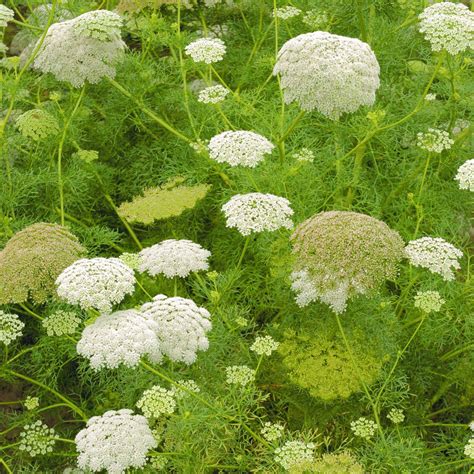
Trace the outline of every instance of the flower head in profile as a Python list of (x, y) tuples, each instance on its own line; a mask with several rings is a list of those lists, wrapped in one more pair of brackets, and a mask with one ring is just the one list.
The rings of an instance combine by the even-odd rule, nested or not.
[(49, 28), (43, 43), (36, 43), (41, 46), (32, 66), (44, 73), (51, 73), (60, 81), (68, 82), (79, 89), (86, 81), (94, 84), (99, 82), (105, 77), (113, 78), (116, 72), (115, 67), (122, 58), (125, 50), (125, 43), (121, 40), (120, 31), (122, 20), (120, 16), (107, 10), (96, 10), (85, 13), (75, 19), (52, 24)]
[(206, 64), (211, 64), (222, 60), (226, 51), (225, 43), (220, 38), (202, 38), (197, 40), (196, 40), (186, 46), (185, 53), (191, 57), (195, 63), (202, 62)]
[(6, 27), (8, 22), (10, 22), (14, 17), (14, 11), (2, 4), (0, 4), (0, 27)]
[(455, 179), (459, 184), (459, 188), (464, 190), (468, 190), (472, 192), (474, 191), (474, 159), (468, 160), (459, 167), (456, 174)]
[(116, 368), (123, 364), (128, 367), (136, 367), (143, 356), (148, 356), (153, 360), (158, 362), (161, 358), (160, 347), (157, 334), (159, 327), (151, 318), (134, 309), (130, 309), (99, 316), (92, 324), (86, 326), (77, 345), (77, 353), (88, 359), (92, 368), (98, 370), (105, 368)]
[(56, 281), (58, 295), (72, 305), (77, 304), (84, 309), (94, 308), (105, 313), (110, 312), (113, 305), (119, 303), (129, 294), (133, 293), (136, 280), (132, 269), (117, 258), (109, 258), (98, 257), (90, 259), (80, 259), (65, 269), (59, 276)]
[(450, 55), (455, 55), (474, 46), (474, 12), (470, 11), (469, 7), (462, 3), (440, 2), (429, 6), (419, 15), (419, 30), (431, 44), (432, 51), (437, 51), (446, 50)]
[(79, 468), (96, 472), (105, 470), (110, 474), (121, 474), (130, 468), (142, 468), (146, 464), (148, 451), (156, 447), (157, 443), (145, 417), (141, 415), (135, 415), (130, 409), (122, 409), (117, 411), (113, 410), (107, 411), (101, 416), (95, 416), (89, 419), (85, 428), (80, 431), (75, 437), (76, 447), (79, 453), (78, 464)]
[(423, 237), (409, 242), (405, 249), (406, 254), (411, 265), (428, 269), (430, 272), (441, 275), (445, 281), (453, 281), (455, 276), (453, 270), (459, 270), (460, 266), (459, 259), (464, 255), (461, 251), (448, 242), (441, 238)]
[(144, 249), (139, 252), (139, 271), (149, 273), (152, 277), (161, 274), (168, 278), (178, 277), (185, 278), (191, 273), (209, 269), (208, 259), (212, 256), (210, 252), (199, 245), (189, 240), (181, 240), (169, 239)]
[(22, 335), (22, 331), (25, 325), (20, 319), (18, 315), (4, 312), (3, 310), (0, 310), (0, 342), (8, 346), (12, 342), (18, 338)]
[(290, 202), (285, 198), (270, 194), (256, 193), (234, 195), (227, 203), (222, 206), (222, 210), (226, 218), (226, 225), (230, 228), (236, 228), (243, 236), (266, 231), (275, 231), (281, 228), (291, 229), (293, 225), (291, 218), (293, 211), (290, 206)]
[(337, 120), (343, 113), (355, 112), (360, 106), (371, 106), (375, 100), (375, 93), (379, 86), (379, 65), (375, 56), (369, 45), (357, 39), (332, 34), (320, 31), (298, 35), (287, 41), (279, 51), (273, 74), (281, 76), (281, 85), (286, 103), (297, 102), (301, 109), (308, 111), (317, 110), (329, 118)]
[(192, 300), (179, 297), (170, 297), (160, 294), (154, 297), (152, 301), (144, 304), (141, 309), (143, 315), (151, 319), (157, 324), (157, 334), (160, 345), (160, 351), (173, 361), (191, 364), (196, 360), (198, 351), (207, 351), (209, 344), (206, 334), (212, 328), (209, 311), (196, 305)]
[(233, 167), (238, 166), (243, 166), (253, 168), (264, 159), (265, 155), (271, 153), (275, 147), (271, 142), (261, 135), (250, 131), (225, 131), (211, 138), (208, 146), (210, 158), (220, 163), (226, 163)]
[(398, 265), (404, 255), (404, 244), (398, 232), (392, 230), (383, 222), (364, 214), (342, 211), (331, 211), (317, 214), (298, 225), (291, 237), (295, 259), (294, 271), (291, 276), (293, 290), (298, 294), (296, 300), (299, 306), (304, 306), (317, 299), (329, 305), (334, 312), (340, 313), (345, 310), (348, 299), (359, 294), (365, 294), (380, 287), (386, 280), (393, 279), (397, 275)]

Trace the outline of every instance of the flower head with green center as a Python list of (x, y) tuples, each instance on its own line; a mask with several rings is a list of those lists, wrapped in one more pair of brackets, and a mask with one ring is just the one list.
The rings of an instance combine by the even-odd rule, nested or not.
[(31, 411), (35, 409), (39, 406), (39, 398), (37, 397), (27, 396), (27, 397), (24, 402), (24, 404), (27, 410)]
[(55, 432), (53, 428), (50, 428), (40, 420), (24, 426), (23, 430), (20, 434), (20, 440), (19, 449), (28, 453), (32, 457), (46, 454), (52, 452), (55, 444), (54, 435), (55, 437)]
[(405, 420), (405, 416), (403, 411), (402, 409), (392, 408), (387, 415), (387, 418), (395, 424), (397, 424), (401, 423)]
[(316, 446), (314, 443), (306, 443), (302, 441), (288, 441), (283, 445), (275, 450), (275, 462), (281, 465), (284, 469), (288, 470), (304, 462), (313, 460), (314, 454), (314, 450)]
[(136, 405), (143, 413), (145, 417), (157, 419), (164, 415), (169, 415), (175, 412), (176, 407), (175, 390), (169, 390), (157, 385), (156, 385), (151, 388), (143, 392), (142, 396)]
[(43, 319), (42, 324), (46, 331), (49, 336), (58, 336), (74, 334), (78, 327), (81, 321), (80, 317), (76, 313), (69, 311), (58, 310), (50, 315)]
[(22, 135), (35, 141), (43, 140), (50, 136), (57, 135), (59, 131), (59, 126), (57, 120), (49, 113), (41, 109), (32, 109), (20, 115), (16, 120), (16, 124)]
[(16, 339), (22, 335), (22, 331), (25, 325), (20, 319), (18, 315), (4, 312), (5, 311), (0, 310), (0, 343), (8, 345)]
[(275, 442), (283, 436), (284, 431), (284, 427), (282, 424), (278, 423), (265, 422), (260, 432), (265, 439), (270, 442)]
[(226, 88), (221, 85), (213, 85), (215, 86), (210, 86), (203, 89), (199, 91), (198, 98), (198, 102), (206, 104), (216, 104), (221, 102), (225, 100), (226, 96), (231, 92)]
[(376, 431), (377, 427), (376, 423), (372, 420), (370, 420), (364, 417), (360, 417), (358, 420), (351, 422), (351, 429), (356, 437), (360, 437), (364, 439), (369, 439), (373, 437)]
[(440, 153), (444, 150), (450, 149), (454, 142), (450, 137), (449, 132), (439, 129), (429, 128), (427, 132), (419, 132), (417, 135), (417, 146), (427, 151), (436, 153)]
[(294, 271), (291, 277), (293, 281), (292, 287), (298, 294), (296, 301), (300, 306), (304, 306), (318, 299), (330, 306), (335, 313), (344, 312), (348, 298), (375, 290), (387, 280), (396, 278), (398, 268), (398, 264), (404, 255), (402, 239), (397, 232), (392, 230), (383, 222), (363, 214), (343, 211), (331, 211), (317, 214), (298, 225), (291, 238), (296, 259)]
[(279, 344), (278, 342), (274, 340), (271, 336), (267, 335), (265, 336), (258, 336), (250, 347), (250, 350), (254, 352), (258, 355), (264, 355), (269, 356), (278, 348)]
[(445, 301), (437, 291), (420, 291), (415, 295), (414, 302), (414, 306), (422, 311), (427, 314), (434, 312), (439, 312)]
[(226, 367), (226, 382), (229, 384), (239, 385), (243, 387), (255, 380), (255, 371), (249, 367), (244, 365), (239, 366), (232, 366)]

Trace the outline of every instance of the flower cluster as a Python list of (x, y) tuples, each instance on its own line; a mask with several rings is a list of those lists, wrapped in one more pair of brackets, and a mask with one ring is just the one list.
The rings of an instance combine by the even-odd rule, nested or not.
[(439, 312), (445, 301), (440, 295), (438, 291), (418, 291), (414, 298), (414, 306), (422, 311), (427, 314), (434, 312)]
[(292, 156), (296, 161), (313, 163), (315, 157), (313, 151), (307, 148), (302, 148), (296, 152), (292, 154)]
[(158, 326), (151, 318), (133, 309), (129, 309), (100, 316), (90, 325), (86, 326), (77, 345), (77, 353), (90, 360), (91, 367), (96, 370), (104, 368), (115, 368), (122, 364), (129, 367), (135, 367), (143, 355), (149, 355), (152, 360), (160, 360), (161, 354), (157, 336)]
[(402, 409), (392, 408), (387, 415), (387, 418), (395, 424), (397, 424), (401, 423), (405, 420), (405, 416), (403, 411)]
[(224, 101), (226, 97), (229, 93), (228, 89), (221, 85), (213, 85), (215, 86), (210, 86), (203, 89), (199, 91), (198, 98), (198, 102), (209, 104), (216, 104)]
[(211, 64), (222, 60), (226, 51), (225, 43), (220, 38), (202, 38), (192, 42), (186, 46), (185, 51), (187, 55), (191, 56), (194, 62), (203, 62), (207, 64)]
[(130, 409), (122, 409), (117, 411), (112, 410), (106, 412), (101, 416), (95, 416), (89, 419), (85, 428), (77, 434), (75, 440), (77, 449), (79, 453), (78, 464), (81, 469), (89, 469), (94, 472), (98, 472), (104, 469), (110, 474), (122, 474), (127, 468), (140, 468), (144, 466), (147, 460), (147, 454), (149, 450), (156, 447), (157, 443), (148, 425), (147, 419), (140, 415), (134, 415)]
[(454, 270), (460, 269), (460, 264), (458, 260), (463, 256), (462, 252), (451, 244), (441, 238), (423, 237), (409, 242), (406, 247), (405, 251), (410, 263), (414, 266), (428, 269), (430, 272), (441, 275), (445, 281), (450, 281), (454, 280)]
[(247, 366), (243, 365), (239, 366), (229, 366), (225, 368), (226, 374), (226, 382), (229, 384), (233, 384), (242, 386), (242, 387), (255, 380), (255, 371)]
[(73, 154), (72, 156), (77, 159), (89, 164), (99, 159), (99, 155), (98, 151), (94, 150), (87, 150), (81, 149)]
[(288, 441), (283, 445), (275, 450), (275, 462), (281, 465), (284, 469), (289, 470), (293, 467), (305, 462), (313, 460), (314, 455), (315, 443), (306, 443), (302, 441)]
[(290, 218), (293, 214), (293, 210), (290, 207), (290, 202), (285, 198), (270, 194), (256, 193), (242, 194), (235, 195), (226, 203), (222, 206), (222, 210), (226, 218), (226, 225), (230, 228), (236, 228), (243, 236), (247, 236), (254, 232), (273, 231), (283, 228), (292, 229), (293, 223)]
[(132, 269), (116, 258), (107, 258), (97, 257), (90, 259), (80, 259), (65, 269), (59, 276), (56, 281), (58, 295), (71, 304), (78, 304), (84, 309), (94, 308), (105, 313), (112, 311), (112, 305), (120, 303), (127, 294), (133, 293), (136, 280)]
[(209, 312), (205, 309), (196, 305), (192, 300), (179, 297), (169, 297), (159, 294), (150, 302), (144, 304), (141, 309), (144, 315), (154, 320), (157, 325), (157, 334), (160, 344), (160, 351), (174, 361), (179, 361), (189, 364), (195, 362), (198, 351), (204, 351), (208, 349), (209, 343), (206, 334), (212, 327)]
[(264, 155), (272, 153), (274, 145), (264, 137), (256, 133), (249, 131), (226, 131), (211, 138), (208, 147), (210, 158), (220, 163), (226, 163), (234, 167), (238, 165), (253, 168), (264, 159)]
[(56, 441), (54, 439), (55, 433), (54, 429), (49, 427), (38, 419), (36, 422), (24, 426), (24, 430), (20, 434), (20, 440), (19, 449), (28, 453), (32, 457), (39, 455), (43, 455), (52, 452)]
[(175, 411), (176, 407), (175, 393), (173, 390), (169, 390), (157, 385), (156, 385), (151, 388), (143, 392), (142, 396), (136, 405), (143, 413), (146, 418), (158, 418), (164, 415), (170, 415)]
[(395, 278), (399, 261), (402, 260), (404, 244), (399, 234), (391, 229), (383, 222), (363, 214), (341, 211), (331, 211), (317, 214), (299, 225), (291, 237), (296, 258), (295, 269), (291, 276), (293, 290), (298, 293), (296, 300), (300, 307), (318, 299), (329, 305), (334, 312), (340, 313), (345, 310), (348, 299), (355, 295), (364, 294), (379, 287), (385, 280)]
[(4, 5), (0, 5), (0, 27), (6, 27), (8, 22), (12, 20), (14, 17), (14, 11)]
[(74, 19), (52, 24), (49, 28), (46, 36), (34, 61), (33, 66), (44, 73), (52, 73), (57, 80), (69, 82), (75, 87), (79, 88), (87, 81), (93, 84), (98, 83), (104, 77), (114, 78), (115, 74), (115, 66), (123, 56), (126, 44), (120, 39), (120, 28), (123, 22), (118, 14), (104, 10), (95, 10), (84, 14)]
[(269, 356), (278, 348), (279, 344), (278, 342), (274, 340), (271, 336), (268, 335), (264, 336), (258, 336), (250, 347), (250, 350), (254, 352), (258, 355), (264, 355)]
[[(323, 454), (321, 458), (317, 459), (315, 462), (308, 465), (308, 471), (313, 473), (336, 474), (365, 474), (366, 470), (349, 451), (344, 451), (339, 453), (331, 453)], [(306, 472), (306, 470), (302, 469), (297, 472)], [(299, 468), (306, 467), (300, 465)]]
[(305, 12), (302, 20), (304, 24), (311, 28), (313, 31), (325, 29), (330, 22), (330, 18), (328, 12), (324, 10), (314, 9)]
[(16, 339), (21, 336), (23, 329), (25, 325), (20, 319), (18, 315), (4, 312), (3, 310), (0, 310), (0, 342), (8, 345)]
[(465, 456), (470, 457), (468, 458), (474, 459), (474, 436), (470, 438), (470, 439), (464, 447), (464, 452)]
[(43, 223), (38, 223), (27, 227), (14, 235), (8, 242), (0, 254), (0, 304), (11, 303), (23, 303), (30, 298), (37, 303), (43, 303), (50, 296), (55, 295), (55, 280), (63, 270), (85, 254), (85, 250), (79, 242), (77, 238), (64, 227), (55, 224)]
[(260, 432), (262, 434), (263, 438), (270, 442), (276, 441), (283, 436), (284, 428), (282, 424), (277, 423), (265, 422)]
[(375, 93), (379, 86), (379, 73), (380, 69), (376, 58), (369, 45), (357, 39), (332, 34), (325, 32), (318, 31), (310, 33), (303, 34), (289, 40), (280, 49), (273, 74), (281, 74), (281, 86), (284, 92), (285, 103), (296, 101), (303, 110), (310, 111), (316, 109), (324, 115), (332, 119), (338, 119), (344, 112), (353, 112), (363, 105), (372, 105), (375, 100)]
[(140, 265), (140, 258), (139, 253), (132, 253), (124, 252), (118, 257), (122, 262), (133, 270), (138, 270)]
[(436, 100), (436, 94), (432, 93), (428, 93), (427, 95), (426, 93), (425, 99), (426, 101), (431, 102)]
[(474, 191), (474, 159), (468, 160), (459, 167), (456, 174), (455, 179), (459, 184), (459, 189), (466, 189), (472, 192)]
[(40, 398), (36, 397), (27, 396), (27, 397), (24, 402), (26, 409), (30, 411), (36, 409), (39, 405), (39, 399)]
[(49, 113), (41, 109), (31, 109), (16, 118), (16, 125), (21, 133), (22, 135), (35, 141), (39, 141), (51, 136), (56, 135), (59, 131), (59, 126), (57, 120)]
[(301, 14), (302, 11), (298, 8), (291, 6), (285, 6), (276, 9), (273, 14), (274, 17), (283, 20), (287, 20), (297, 16)]
[(461, 3), (441, 2), (428, 6), (419, 16), (419, 30), (431, 44), (432, 50), (437, 51), (446, 50), (449, 54), (454, 55), (473, 47), (474, 43), (473, 37), (474, 31), (474, 12), (471, 12), (467, 6)]
[(152, 277), (162, 273), (166, 278), (180, 277), (187, 277), (190, 273), (209, 269), (208, 259), (212, 255), (209, 251), (201, 247), (200, 245), (189, 240), (179, 240), (169, 239), (142, 250), (139, 254), (140, 263), (139, 264), (139, 272), (148, 272)]
[(450, 137), (449, 133), (444, 130), (429, 128), (427, 132), (419, 132), (417, 135), (417, 146), (425, 150), (436, 153), (440, 153), (444, 150), (450, 149), (454, 142)]
[(376, 431), (377, 426), (375, 422), (364, 417), (360, 417), (358, 420), (351, 422), (351, 430), (353, 431), (354, 435), (360, 437), (364, 439), (369, 439), (373, 437)]
[(75, 312), (69, 311), (59, 310), (43, 319), (42, 324), (46, 331), (49, 336), (59, 336), (73, 334), (77, 329), (79, 325), (81, 320)]
[(176, 399), (181, 400), (187, 398), (190, 394), (190, 392), (197, 393), (201, 392), (199, 387), (194, 380), (179, 380), (176, 382), (178, 385), (173, 387), (172, 390)]

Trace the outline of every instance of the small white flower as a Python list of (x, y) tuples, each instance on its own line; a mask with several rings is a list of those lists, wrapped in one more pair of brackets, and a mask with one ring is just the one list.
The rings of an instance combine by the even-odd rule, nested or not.
[(450, 138), (449, 132), (439, 129), (429, 128), (427, 132), (419, 132), (417, 135), (417, 146), (423, 149), (431, 152), (440, 153), (444, 150), (449, 150), (454, 143), (454, 140)]
[(282, 437), (284, 430), (284, 426), (278, 423), (265, 422), (260, 432), (265, 439), (270, 442), (276, 441)]
[(414, 302), (414, 306), (418, 308), (425, 313), (428, 314), (432, 312), (439, 312), (445, 301), (440, 295), (438, 291), (420, 291), (415, 295)]
[(472, 192), (474, 191), (474, 159), (468, 160), (459, 167), (456, 174), (455, 179), (459, 184), (459, 188), (462, 189), (468, 190)]
[(243, 365), (239, 366), (230, 366), (225, 368), (226, 374), (226, 382), (229, 384), (233, 384), (242, 386), (242, 387), (255, 380), (255, 371), (247, 366)]
[(306, 443), (302, 441), (287, 441), (283, 446), (276, 449), (275, 452), (275, 462), (281, 465), (284, 469), (289, 470), (293, 467), (306, 462), (313, 460), (315, 445), (314, 443)]
[(209, 251), (201, 247), (200, 245), (189, 240), (179, 240), (169, 239), (144, 249), (139, 254), (139, 271), (149, 273), (152, 277), (161, 274), (168, 278), (179, 277), (183, 278), (188, 276), (192, 272), (198, 272), (209, 268), (208, 260), (211, 255)]
[(163, 415), (169, 415), (175, 412), (176, 407), (175, 392), (164, 388), (158, 385), (156, 385), (151, 388), (143, 392), (142, 396), (136, 405), (143, 413), (145, 417), (157, 419)]
[(229, 90), (221, 85), (213, 85), (215, 86), (210, 86), (203, 89), (199, 91), (198, 98), (198, 102), (209, 104), (216, 104), (221, 102), (225, 100), (226, 96), (229, 94)]
[(39, 398), (37, 397), (27, 396), (27, 397), (24, 402), (26, 409), (30, 411), (36, 409), (39, 405)]
[(20, 434), (19, 446), (18, 446), (21, 451), (25, 451), (32, 457), (46, 454), (52, 452), (56, 441), (54, 439), (55, 433), (54, 429), (49, 427), (38, 419), (36, 422), (24, 426), (23, 430)]
[(285, 6), (276, 9), (273, 14), (274, 17), (279, 19), (286, 20), (297, 16), (301, 14), (302, 11), (298, 8), (291, 6)]
[(275, 231), (281, 228), (292, 229), (293, 223), (290, 218), (293, 214), (289, 201), (284, 198), (270, 194), (254, 193), (239, 195), (235, 195), (226, 203), (222, 206), (222, 210), (226, 218), (226, 225), (230, 228), (236, 228), (243, 236), (247, 236), (251, 234), (266, 231)]
[(261, 135), (250, 131), (226, 131), (211, 138), (208, 146), (210, 158), (220, 163), (227, 163), (233, 167), (238, 165), (253, 168), (264, 159), (264, 156), (271, 153), (275, 147), (271, 142)]
[(351, 422), (351, 430), (353, 431), (354, 435), (360, 437), (364, 439), (369, 439), (373, 437), (375, 433), (377, 426), (375, 422), (364, 417), (360, 417), (358, 420)]
[(258, 336), (250, 347), (250, 350), (254, 352), (259, 355), (264, 355), (269, 356), (278, 348), (279, 344), (278, 342), (274, 340), (271, 336), (268, 335), (264, 336)]
[(186, 46), (185, 51), (187, 55), (191, 56), (194, 62), (203, 62), (207, 64), (211, 64), (222, 60), (226, 51), (225, 43), (220, 38), (202, 38), (192, 42)]
[(3, 343), (8, 346), (9, 344), (22, 335), (22, 331), (25, 325), (20, 319), (18, 315), (9, 313), (5, 313), (4, 311), (0, 310), (0, 343)]
[(454, 280), (455, 276), (453, 270), (460, 270), (460, 263), (457, 261), (464, 255), (461, 251), (441, 238), (423, 237), (416, 240), (410, 241), (405, 248), (410, 264), (427, 269), (431, 272), (442, 276), (444, 280), (449, 281)]

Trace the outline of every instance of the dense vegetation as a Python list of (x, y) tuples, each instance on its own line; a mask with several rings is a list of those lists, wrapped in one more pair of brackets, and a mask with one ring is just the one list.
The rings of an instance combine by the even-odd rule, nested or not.
[(472, 58), (473, 12), (457, 3), (458, 22), (434, 15), (427, 0), (233, 0), (62, 0), (7, 0), (0, 8), (1, 45), (0, 134), (0, 471), (5, 473), (126, 472), (215, 473), (219, 472), (410, 473), (473, 472), (474, 324), (472, 270), (472, 194), (474, 183), (471, 113), (473, 101)]

